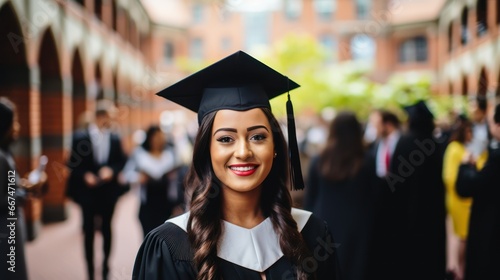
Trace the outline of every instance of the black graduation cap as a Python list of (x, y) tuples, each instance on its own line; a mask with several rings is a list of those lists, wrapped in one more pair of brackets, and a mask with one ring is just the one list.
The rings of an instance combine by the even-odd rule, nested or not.
[(429, 109), (426, 104), (423, 100), (419, 100), (419, 101), (412, 105), (406, 106), (404, 108), (407, 113), (410, 120), (433, 120), (434, 118), (433, 114), (432, 113)]
[[(271, 108), (268, 100), (299, 87), (295, 82), (242, 51), (239, 51), (217, 62), (160, 91), (157, 95), (161, 96), (193, 111), (198, 113), (198, 124), (210, 112), (225, 109), (244, 111), (256, 108)], [(289, 150), (291, 165), (290, 170), (292, 189), (303, 189), (304, 184), (301, 172), (292, 103), (289, 94), (287, 103)]]

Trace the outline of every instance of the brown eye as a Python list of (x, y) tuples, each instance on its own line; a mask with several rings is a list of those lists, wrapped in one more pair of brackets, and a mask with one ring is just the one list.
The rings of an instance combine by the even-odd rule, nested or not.
[(251, 140), (260, 141), (265, 140), (267, 137), (265, 135), (259, 134), (257, 134), (253, 136), (252, 135)]
[(219, 138), (218, 137), (217, 141), (223, 143), (228, 143), (234, 141), (230, 138), (232, 137), (224, 136)]

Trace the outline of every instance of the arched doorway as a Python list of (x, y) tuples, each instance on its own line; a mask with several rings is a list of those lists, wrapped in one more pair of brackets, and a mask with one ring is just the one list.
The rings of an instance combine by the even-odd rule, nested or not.
[(61, 172), (60, 166), (65, 162), (64, 154), (65, 138), (70, 136), (71, 128), (71, 115), (68, 116), (70, 103), (71, 99), (63, 94), (61, 70), (60, 69), (60, 62), (54, 35), (50, 28), (43, 33), (38, 58), (38, 63), (40, 71), (41, 128), (41, 133), (42, 153), (49, 158), (49, 165), (46, 171), (48, 177), (49, 191), (44, 197), (43, 214), (43, 220), (48, 221), (60, 221), (66, 219), (66, 212), (64, 208), (65, 196), (65, 179)]
[(497, 81), (496, 96), (496, 101), (499, 102), (500, 102), (500, 73), (499, 73)]
[(461, 86), (462, 84), (461, 91), (462, 89), (461, 93), (463, 97), (467, 97), (468, 95), (468, 84), (467, 77), (465, 76), (462, 77), (462, 81)]
[(466, 45), (468, 43), (470, 36), (469, 37), (468, 22), (468, 16), (469, 12), (468, 7), (464, 7), (461, 14), (461, 37), (460, 36), (462, 45)]
[(0, 52), (3, 56), (0, 60), (0, 96), (5, 96), (15, 103), (18, 109), (17, 111), (21, 128), (20, 137), (13, 147), (13, 152), (16, 159), (16, 166), (19, 173), (24, 174), (32, 168), (31, 163), (32, 154), (30, 133), (31, 129), (30, 112), (30, 71), (27, 64), (26, 52), (22, 30), (15, 11), (9, 2), (1, 7), (0, 12), (0, 17), (3, 21), (0, 25)]
[(478, 98), (486, 98), (487, 93), (488, 89), (488, 79), (487, 74), (485, 68), (482, 68), (480, 72), (480, 74), (478, 84)]
[(85, 126), (84, 113), (88, 110), (87, 105), (86, 85), (85, 83), (84, 72), (80, 53), (78, 49), (76, 49), (73, 54), (71, 71), (72, 75), (72, 113), (73, 119), (72, 126), (75, 130), (75, 128), (81, 128)]
[(478, 0), (476, 7), (476, 23), (477, 21), (476, 28), (477, 36), (480, 37), (486, 34), (488, 30), (488, 12), (487, 14), (488, 6), (488, 0)]
[(95, 72), (94, 70), (95, 79), (94, 83), (95, 89), (94, 95), (93, 97), (97, 100), (105, 99), (104, 98), (104, 93), (102, 81), (102, 73), (101, 68), (99, 64), (99, 62), (97, 62), (95, 66)]

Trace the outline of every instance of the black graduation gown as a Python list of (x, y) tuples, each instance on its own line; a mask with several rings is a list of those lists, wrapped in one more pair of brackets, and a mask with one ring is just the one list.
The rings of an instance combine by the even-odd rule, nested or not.
[(471, 165), (461, 165), (459, 171), (456, 188), (459, 195), (466, 197), (472, 197), (473, 199), (469, 224), (469, 232), (467, 242), (465, 274), (465, 280), (486, 279), (498, 279), (499, 272), (498, 267), (500, 264), (500, 205), (499, 201), (500, 195), (500, 148), (489, 150), (488, 159), (484, 167), (481, 171), (477, 171), (475, 167)]
[(372, 184), (375, 174), (366, 161), (356, 176), (347, 180), (337, 181), (330, 181), (320, 174), (319, 157), (315, 157), (311, 163), (309, 170), (307, 189), (304, 206), (306, 210), (311, 211), (320, 218), (325, 220), (330, 227), (336, 242), (340, 244), (337, 251), (342, 280), (351, 280), (355, 279), (362, 280), (367, 279), (369, 274), (368, 267), (370, 254), (373, 242), (373, 189)]
[[(197, 273), (192, 261), (193, 254), (190, 245), (187, 233), (175, 223), (167, 222), (150, 232), (146, 237), (138, 252), (134, 267), (132, 279), (139, 280), (195, 280)], [(335, 245), (325, 222), (311, 215), (301, 232), (301, 233), (313, 256), (310, 262), (316, 273), (317, 279), (339, 279), (336, 275), (336, 266)], [(223, 280), (261, 280), (260, 273), (218, 257), (218, 263)], [(281, 257), (265, 271), (267, 280), (295, 279), (293, 273), (294, 269), (292, 265), (285, 257)]]
[[(440, 280), (445, 278), (445, 221), (444, 188), (442, 180), (442, 161), (444, 149), (442, 142), (431, 135), (425, 136), (413, 134), (402, 135), (391, 158), (391, 164), (388, 178), (379, 179), (378, 193), (376, 197), (375, 240), (375, 249), (370, 257), (373, 274), (368, 279), (433, 279)], [(376, 158), (376, 145), (371, 154), (373, 162)]]

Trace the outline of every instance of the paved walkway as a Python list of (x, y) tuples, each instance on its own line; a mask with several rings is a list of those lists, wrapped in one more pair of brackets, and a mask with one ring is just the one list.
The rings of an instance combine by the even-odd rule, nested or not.
[[(63, 222), (45, 225), (36, 239), (26, 245), (26, 251), (29, 274), (31, 280), (87, 280), (85, 265), (80, 210), (78, 206), (70, 201), (69, 206), (69, 218)], [(110, 259), (110, 280), (130, 280), (136, 253), (142, 241), (142, 231), (137, 216), (139, 203), (135, 192), (129, 192), (121, 198), (116, 207), (113, 222), (113, 238), (112, 251)], [(101, 279), (101, 269), (103, 256), (102, 249), (102, 238), (99, 232), (95, 239), (95, 248), (96, 280)]]

